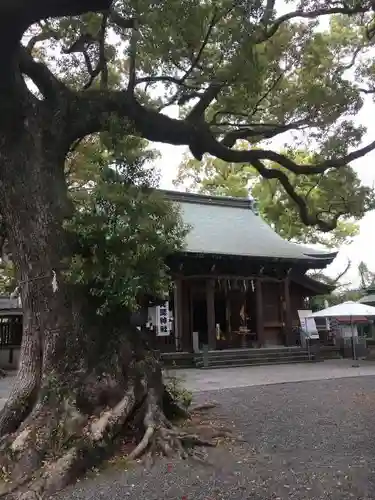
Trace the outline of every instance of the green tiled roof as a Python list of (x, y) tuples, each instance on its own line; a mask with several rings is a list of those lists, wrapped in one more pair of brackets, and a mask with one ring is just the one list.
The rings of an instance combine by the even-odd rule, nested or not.
[(239, 256), (246, 257), (259, 257), (311, 261), (316, 262), (318, 268), (329, 263), (335, 258), (336, 253), (321, 251), (287, 241), (282, 238), (258, 215), (253, 203), (250, 199), (209, 196), (169, 191), (164, 191), (168, 197), (179, 204), (184, 222), (190, 225), (191, 229), (186, 238), (186, 251), (190, 253)]

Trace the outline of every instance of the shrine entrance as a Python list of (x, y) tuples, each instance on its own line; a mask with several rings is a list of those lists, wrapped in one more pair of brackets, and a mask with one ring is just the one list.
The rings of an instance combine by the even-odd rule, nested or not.
[[(292, 326), (299, 323), (293, 316), (301, 307), (300, 303), (307, 290), (297, 283), (293, 282), (291, 287), (289, 277), (279, 278), (268, 276), (241, 277), (221, 275), (215, 277), (195, 275), (176, 279), (167, 306), (159, 306), (151, 309), (149, 314), (155, 339), (155, 348), (163, 352), (178, 351), (188, 353), (202, 351), (205, 345), (210, 350), (220, 350), (250, 348), (271, 348), (295, 345), (295, 334)], [(165, 310), (169, 310), (167, 322), (164, 314)]]
[(209, 345), (211, 349), (223, 349), (247, 347), (258, 347), (257, 322), (257, 313), (255, 284), (251, 285), (243, 280), (229, 280), (212, 282), (198, 280), (190, 285), (191, 320), (192, 334), (197, 336), (200, 350), (205, 345)]
[(215, 294), (215, 317), (216, 349), (222, 349), (248, 347), (257, 347), (257, 341), (258, 339), (256, 327), (257, 323), (256, 318), (256, 306), (255, 289), (249, 288), (242, 282), (233, 283), (221, 290), (217, 290)]
[(208, 344), (208, 334), (207, 311), (207, 304), (206, 297), (202, 295), (198, 295), (197, 297), (192, 298), (192, 332), (197, 332), (199, 345), (201, 347)]

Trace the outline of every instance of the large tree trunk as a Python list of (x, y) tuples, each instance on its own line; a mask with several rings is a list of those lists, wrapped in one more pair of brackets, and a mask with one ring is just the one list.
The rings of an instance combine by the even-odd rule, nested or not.
[(60, 330), (67, 329), (67, 336), (71, 335), (72, 318), (70, 304), (65, 299), (66, 288), (62, 287), (54, 291), (51, 284), (54, 274), (58, 275), (61, 269), (61, 259), (65, 250), (62, 221), (68, 209), (63, 173), (64, 153), (52, 142), (48, 144), (48, 137), (40, 128), (37, 120), (32, 117), (25, 121), (25, 127), (19, 127), (16, 135), (9, 131), (3, 131), (1, 138), (0, 175), (0, 202), (1, 214), (6, 226), (13, 260), (16, 268), (24, 311), (24, 332), (19, 375), (14, 389), (4, 411), (0, 416), (0, 430), (2, 434), (14, 430), (33, 404), (42, 374), (47, 372), (53, 362), (55, 346)]
[(64, 486), (93, 463), (108, 454), (116, 437), (126, 429), (142, 438), (131, 456), (135, 457), (150, 447), (168, 454), (174, 447), (183, 453), (182, 444), (184, 437), (172, 430), (163, 410), (174, 411), (177, 407), (164, 389), (159, 363), (145, 347), (138, 331), (130, 327), (128, 317), (110, 318), (115, 322), (108, 326), (104, 317), (100, 322), (81, 293), (63, 281), (64, 259), (69, 253), (69, 240), (63, 229), (63, 220), (71, 211), (64, 176), (65, 151), (47, 126), (43, 129), (40, 117), (34, 112), (14, 134), (2, 131), (0, 138), (0, 208), (7, 227), (13, 261), (17, 270), (24, 312), (24, 333), (19, 373), (10, 397), (0, 416), (0, 495), (15, 499), (34, 498), (34, 493), (47, 496)]

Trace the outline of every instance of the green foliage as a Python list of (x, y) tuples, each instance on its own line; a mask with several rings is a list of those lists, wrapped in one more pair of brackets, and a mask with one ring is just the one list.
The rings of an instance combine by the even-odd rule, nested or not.
[(187, 409), (191, 405), (193, 396), (191, 392), (184, 388), (182, 379), (178, 377), (169, 375), (166, 379), (165, 384), (166, 389), (170, 394), (174, 402), (175, 401), (183, 407)]
[(359, 290), (347, 289), (343, 289), (331, 294), (326, 296), (315, 296), (310, 299), (310, 306), (313, 311), (321, 310), (321, 309), (325, 308), (325, 301), (327, 300), (330, 306), (337, 305), (347, 301), (357, 301), (363, 297), (363, 292)]
[[(358, 233), (358, 225), (355, 221), (361, 219), (366, 212), (375, 207), (375, 190), (362, 185), (355, 171), (349, 166), (336, 170), (331, 169), (324, 174), (316, 175), (295, 175), (276, 165), (271, 168), (284, 170), (296, 192), (303, 196), (311, 213), (317, 213), (328, 218), (340, 214), (340, 218), (336, 229), (330, 233), (323, 233), (312, 227), (306, 227), (301, 221), (297, 207), (289, 197), (277, 179), (268, 180), (261, 177), (254, 168), (246, 164), (230, 164), (209, 156), (202, 162), (186, 158), (180, 166), (175, 184), (180, 185), (184, 184), (202, 193), (239, 197), (246, 197), (250, 195), (256, 199), (261, 216), (284, 238), (305, 243), (321, 243), (329, 247), (338, 247), (349, 240)], [(311, 155), (306, 151), (290, 151), (288, 155), (301, 164), (311, 162)]]
[[(283, 124), (299, 123), (305, 134), (298, 139), (310, 143), (313, 138), (318, 150), (326, 154), (332, 140), (343, 127), (343, 119), (350, 125), (349, 141), (340, 137), (335, 146), (345, 151), (359, 141), (363, 132), (362, 127), (353, 126), (352, 117), (364, 103), (356, 85), (347, 78), (346, 69), (358, 45), (365, 54), (369, 44), (365, 37), (365, 26), (368, 16), (331, 16), (331, 22), (326, 29), (318, 29), (318, 20), (313, 17), (310, 21), (297, 19), (282, 24), (272, 37), (264, 40), (264, 29), (261, 21), (265, 10), (265, 2), (234, 2), (230, 0), (209, 0), (204, 2), (187, 0), (164, 0), (152, 3), (148, 0), (131, 0), (116, 3), (116, 9), (124, 18), (135, 17), (140, 20), (139, 35), (137, 46), (137, 77), (166, 76), (170, 80), (137, 86), (137, 96), (153, 107), (173, 102), (180, 105), (180, 115), (184, 116), (191, 105), (191, 97), (212, 81), (224, 83), (220, 96), (208, 107), (206, 117), (215, 132), (223, 132), (236, 126), (267, 124)], [(87, 14), (79, 17), (50, 20), (32, 28), (31, 34), (50, 33), (54, 34), (35, 46), (35, 54), (58, 73), (60, 78), (73, 88), (81, 87), (88, 79), (82, 52), (74, 44), (82, 35), (94, 37), (100, 33), (101, 14)], [(109, 88), (122, 88), (130, 66), (130, 55), (127, 48), (132, 33), (109, 20), (105, 45)], [(170, 78), (180, 79), (185, 74), (184, 85), (177, 88)], [(86, 50), (95, 66), (97, 55), (95, 51)], [(94, 80), (94, 87), (99, 85), (101, 73)], [(310, 10), (316, 6), (308, 1), (305, 7)], [(67, 55), (65, 47), (75, 47)], [(251, 139), (252, 143), (259, 142), (259, 137)]]
[(15, 270), (13, 264), (8, 261), (3, 261), (0, 265), (0, 295), (8, 295), (14, 291), (17, 285), (15, 274)]
[(168, 268), (165, 263), (165, 258), (183, 246), (185, 230), (176, 207), (164, 199), (162, 195), (153, 189), (155, 184), (154, 172), (145, 163), (153, 154), (144, 150), (144, 143), (141, 139), (130, 138), (114, 141), (114, 135), (91, 139), (86, 144), (82, 144), (74, 159), (70, 159), (70, 193), (75, 206), (74, 216), (66, 222), (66, 229), (72, 234), (73, 252), (66, 275), (69, 282), (86, 287), (96, 304), (99, 313), (104, 314), (120, 308), (133, 311), (144, 296), (162, 297), (167, 292), (169, 284)]
[[(371, 11), (354, 15), (329, 15), (322, 23), (318, 13), (312, 14), (315, 9), (337, 7), (337, 2), (304, 2), (300, 8), (311, 13), (303, 19), (293, 15), (278, 26), (271, 36), (266, 36), (267, 26), (280, 14), (278, 6), (268, 11), (270, 3), (265, 1), (252, 2), (225, 0), (162, 0), (154, 3), (149, 0), (131, 0), (115, 2), (115, 10), (123, 19), (136, 18), (139, 22), (135, 67), (136, 79), (149, 79), (136, 85), (135, 94), (139, 102), (158, 111), (172, 104), (178, 106), (179, 116), (184, 118), (211, 83), (220, 84), (221, 91), (207, 106), (203, 117), (215, 138), (220, 139), (230, 132), (249, 130), (249, 134), (240, 135), (248, 148), (269, 148), (268, 138), (281, 138), (284, 130), (293, 131), (289, 146), (283, 150), (289, 158), (296, 160), (301, 156), (314, 162), (343, 155), (360, 144), (365, 130), (353, 118), (364, 104), (360, 87), (374, 88), (375, 84), (375, 66), (371, 57), (375, 38), (367, 36), (373, 25)], [(320, 241), (329, 246), (337, 246), (358, 232), (355, 222), (373, 205), (372, 193), (359, 186), (357, 177), (349, 167), (318, 177), (287, 175), (299, 193), (308, 196), (309, 211), (320, 214), (323, 220), (342, 211), (342, 206), (347, 205), (335, 232), (326, 238), (312, 228), (306, 230), (301, 224), (296, 210), (276, 181), (261, 181), (251, 167), (243, 165), (234, 166), (208, 165), (215, 160), (207, 159), (204, 168), (210, 170), (210, 176), (201, 171), (203, 191), (247, 196), (246, 182), (251, 182), (254, 196), (259, 199), (261, 213), (283, 237), (310, 242)], [(92, 14), (45, 21), (32, 27), (28, 36), (38, 35), (33, 55), (51, 68), (63, 82), (73, 89), (81, 88), (90, 80), (85, 61), (91, 60), (91, 69), (99, 67), (98, 43), (102, 28), (103, 14)], [(122, 27), (109, 15), (103, 46), (106, 63), (93, 79), (92, 88), (125, 89), (129, 80), (129, 70), (132, 66), (129, 45), (132, 30)], [(95, 165), (98, 150), (86, 143)], [(280, 9), (293, 12), (294, 5), (288, 2)], [(292, 140), (296, 149), (289, 147)], [(273, 163), (271, 168), (281, 168)]]

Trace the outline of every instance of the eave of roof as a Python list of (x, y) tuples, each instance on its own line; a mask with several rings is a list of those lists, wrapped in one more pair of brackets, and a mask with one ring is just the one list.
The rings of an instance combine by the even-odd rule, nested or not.
[(324, 295), (332, 293), (335, 289), (335, 286), (324, 283), (313, 278), (307, 275), (300, 275), (291, 273), (291, 280), (300, 285), (313, 292), (317, 295)]
[(246, 198), (223, 197), (173, 191), (162, 191), (171, 200), (178, 203), (181, 209), (182, 218), (191, 228), (186, 238), (186, 253), (198, 255), (220, 255), (229, 257), (264, 258), (275, 260), (300, 261), (312, 268), (323, 268), (332, 262), (338, 253), (318, 250), (284, 240), (257, 214), (254, 201)]

